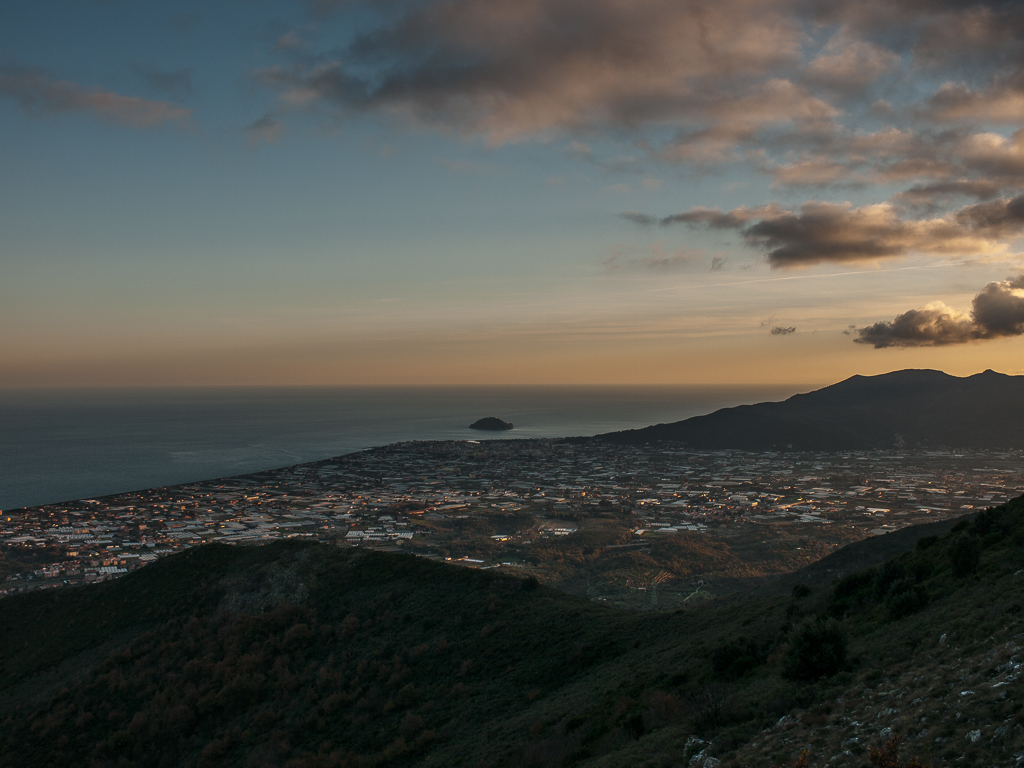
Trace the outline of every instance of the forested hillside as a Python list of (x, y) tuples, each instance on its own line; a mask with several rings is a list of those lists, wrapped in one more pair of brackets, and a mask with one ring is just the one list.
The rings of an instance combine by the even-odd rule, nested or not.
[(1022, 748), (1019, 667), (1024, 556), (1024, 502), (1016, 500), (877, 566), (816, 587), (799, 582), (781, 597), (728, 598), (694, 610), (638, 613), (613, 610), (524, 579), (445, 565), (420, 558), (314, 544), (279, 543), (263, 547), (204, 546), (156, 563), (122, 579), (94, 586), (13, 596), (0, 601), (0, 764), (23, 766), (484, 766), (659, 765), (685, 764), (763, 766), (790, 764), (806, 749), (811, 764), (861, 766), (895, 732), (933, 765), (1006, 764)]

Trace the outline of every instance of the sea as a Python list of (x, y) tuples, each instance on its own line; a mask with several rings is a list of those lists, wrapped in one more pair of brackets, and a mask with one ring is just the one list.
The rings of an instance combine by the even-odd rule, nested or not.
[[(813, 387), (773, 386), (294, 387), (138, 388), (0, 390), (0, 509), (6, 510), (235, 475), (314, 461), (392, 443), (413, 440), (475, 440), (586, 436), (680, 420), (736, 405), (782, 399)], [(468, 429), (468, 424), (491, 415), (515, 424), (512, 431), (492, 433)]]

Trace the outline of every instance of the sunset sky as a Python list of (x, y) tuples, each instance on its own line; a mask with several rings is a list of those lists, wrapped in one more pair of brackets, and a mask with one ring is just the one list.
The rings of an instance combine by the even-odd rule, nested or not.
[(198, 2), (5, 0), (0, 15), (0, 386), (149, 384), (828, 383), (853, 375), (924, 366), (962, 375), (987, 369), (1024, 374), (1024, 10), (1020, 4), (913, 0), (829, 2), (774, 0), (217, 0)]

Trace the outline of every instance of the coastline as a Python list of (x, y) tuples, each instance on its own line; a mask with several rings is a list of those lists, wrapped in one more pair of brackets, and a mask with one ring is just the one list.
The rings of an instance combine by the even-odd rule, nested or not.
[(794, 385), (786, 387), (704, 387), (682, 386), (620, 387), (317, 387), (293, 388), (256, 387), (0, 391), (0, 423), (6, 424), (0, 442), (0, 510), (169, 485), (202, 481), (289, 466), (407, 440), (492, 439), (508, 437), (466, 428), (481, 413), (499, 412), (516, 425), (516, 438), (557, 438), (573, 435), (589, 435), (685, 418), (731, 405), (785, 397), (800, 389)]

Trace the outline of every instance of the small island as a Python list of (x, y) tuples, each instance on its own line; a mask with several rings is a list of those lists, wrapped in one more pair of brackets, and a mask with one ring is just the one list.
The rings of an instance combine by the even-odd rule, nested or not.
[(502, 420), (496, 417), (485, 417), (471, 424), (469, 428), (478, 430), (497, 431), (513, 430), (513, 424)]

